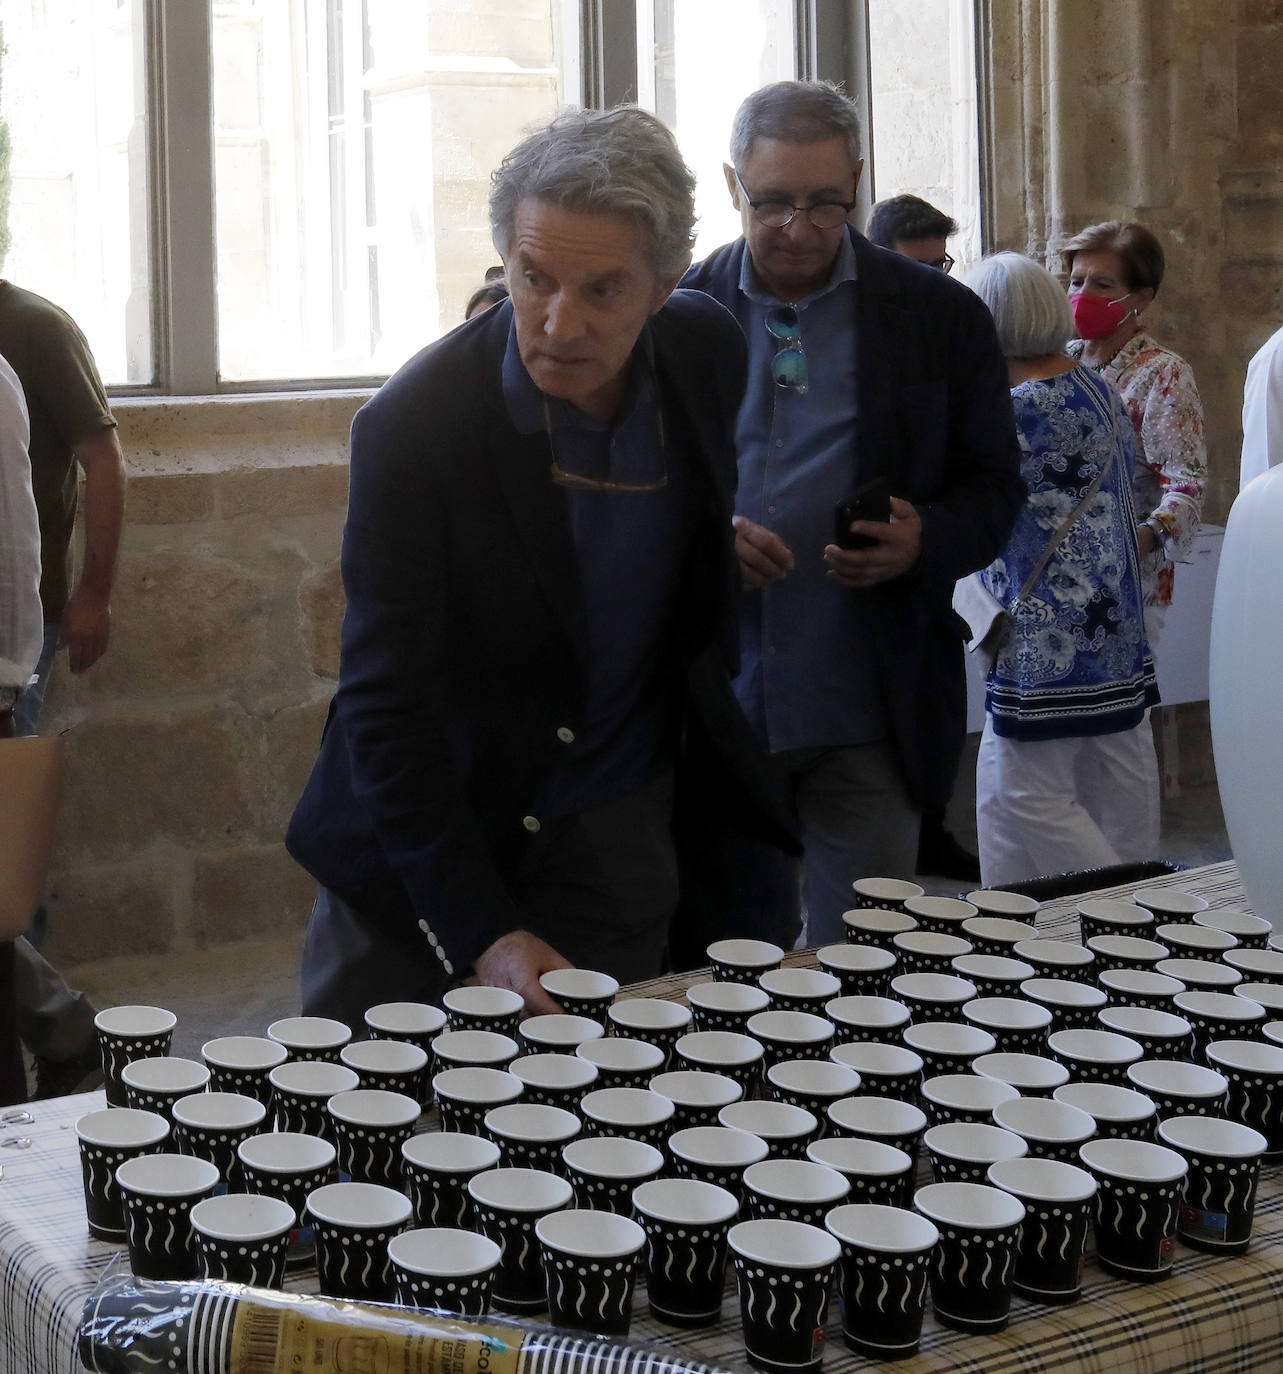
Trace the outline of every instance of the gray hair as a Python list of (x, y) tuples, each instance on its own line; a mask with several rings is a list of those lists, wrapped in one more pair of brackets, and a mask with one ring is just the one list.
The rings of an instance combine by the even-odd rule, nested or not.
[(994, 319), (1002, 352), (1007, 359), (1040, 358), (1062, 352), (1075, 333), (1072, 311), (1065, 290), (1048, 270), (1027, 256), (1010, 250), (985, 257), (966, 274), (966, 283), (987, 305)]
[(736, 169), (742, 168), (756, 140), (766, 138), (796, 143), (813, 143), (837, 137), (844, 138), (853, 168), (862, 156), (859, 117), (855, 105), (835, 83), (818, 81), (781, 81), (765, 86), (749, 95), (740, 106), (733, 120), (730, 144), (731, 163)]
[(695, 179), (682, 158), (673, 135), (657, 117), (635, 106), (620, 106), (610, 110), (569, 109), (530, 131), (492, 173), (489, 212), (492, 239), (501, 256), (507, 261), (519, 202), (531, 198), (569, 210), (621, 216), (639, 230), (652, 266), (663, 282), (679, 278), (690, 264), (695, 222), (694, 193)]

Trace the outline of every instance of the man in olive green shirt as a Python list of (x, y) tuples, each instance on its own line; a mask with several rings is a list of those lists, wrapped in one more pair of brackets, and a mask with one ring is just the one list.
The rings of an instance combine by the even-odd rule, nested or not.
[[(86, 339), (71, 317), (58, 306), (7, 281), (0, 281), (0, 355), (8, 360), (21, 381), (30, 418), (29, 451), (41, 539), (41, 599), (45, 634), (35, 678), (18, 700), (13, 717), (17, 734), (36, 734), (56, 651), (65, 646), (72, 673), (89, 670), (107, 648), (110, 624), (110, 601), (124, 511), (125, 471), (114, 418)], [(71, 990), (26, 938), (15, 943), (15, 993), (21, 1038), (36, 1058), (39, 1096), (78, 1089), (96, 1054), (92, 1007), (82, 994)], [(72, 588), (68, 568), (80, 470), (85, 479), (84, 552), (80, 576)], [(37, 938), (43, 932), (44, 908), (35, 914)]]

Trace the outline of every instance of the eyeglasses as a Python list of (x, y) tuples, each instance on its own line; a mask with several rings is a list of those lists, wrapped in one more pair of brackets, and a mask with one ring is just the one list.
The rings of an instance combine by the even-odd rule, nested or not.
[(776, 340), (777, 350), (772, 361), (772, 376), (777, 386), (794, 391), (800, 395), (806, 394), (809, 384), (809, 372), (805, 353), (800, 337), (800, 317), (795, 307), (782, 305), (769, 308), (765, 320), (768, 333)]
[(665, 489), (668, 485), (667, 454), (662, 411), (657, 402), (655, 409), (656, 434), (663, 470), (657, 479), (644, 482), (632, 482), (598, 478), (563, 468), (559, 463), (552, 422), (547, 400), (542, 400), (545, 428), (552, 456), (550, 475), (554, 484), (574, 490), (619, 493), (643, 493)]
[(950, 274), (955, 264), (955, 259), (950, 255), (946, 253), (941, 259), (934, 261), (929, 264), (946, 274)]
[(808, 206), (797, 206), (785, 201), (766, 199), (754, 200), (744, 184), (736, 168), (734, 174), (752, 212), (763, 225), (770, 228), (785, 228), (799, 215), (805, 215), (812, 226), (818, 229), (834, 229), (844, 224), (857, 203), (853, 200), (849, 202), (821, 201)]

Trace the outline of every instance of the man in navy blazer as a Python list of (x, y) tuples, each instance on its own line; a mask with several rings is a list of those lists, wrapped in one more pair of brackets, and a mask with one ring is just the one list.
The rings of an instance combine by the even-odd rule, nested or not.
[(732, 430), (744, 383), (744, 344), (734, 320), (706, 295), (672, 290), (690, 260), (694, 184), (667, 129), (641, 110), (568, 111), (518, 145), (494, 174), (491, 225), (512, 297), (419, 353), (360, 411), (352, 427), (350, 503), (341, 554), (346, 601), (339, 683), (316, 765), (288, 829), (289, 851), (321, 884), (303, 952), (303, 1009), (358, 1024), (373, 1002), (436, 999), (449, 982), (468, 977), (518, 991), (531, 1011), (555, 1010), (538, 977), (569, 962), (602, 969), (625, 981), (660, 973), (675, 896), (674, 800), (690, 786), (763, 834), (789, 844), (788, 819), (728, 685), (736, 667), (731, 503), (736, 474)]
[[(849, 225), (862, 168), (857, 117), (851, 102), (827, 82), (780, 82), (752, 94), (736, 113), (725, 179), (745, 234), (689, 271), (682, 284), (708, 293), (736, 314), (749, 344), (748, 390), (737, 424), (736, 546), (745, 585), (740, 611), (743, 669), (735, 690), (761, 737), (790, 776), (802, 826), (808, 944), (840, 938), (854, 878), (913, 875), (921, 807), (947, 795), (964, 732), (963, 626), (950, 608), (954, 582), (995, 558), (1024, 498), (1005, 365), (988, 312), (974, 294), (942, 273), (871, 245)], [(785, 941), (793, 931), (778, 900), (764, 910), (761, 891), (786, 892), (777, 857), (710, 844), (707, 863), (718, 850), (730, 856), (713, 879), (714, 890), (740, 874), (742, 901), (720, 906), (721, 919)], [(869, 482), (879, 482), (890, 519), (838, 520), (838, 505)], [(697, 944), (712, 932), (682, 922)]]

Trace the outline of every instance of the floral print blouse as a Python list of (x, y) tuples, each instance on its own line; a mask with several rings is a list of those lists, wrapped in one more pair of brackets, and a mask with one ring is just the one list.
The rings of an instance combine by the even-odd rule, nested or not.
[[(1135, 726), (1158, 699), (1153, 666), (1146, 640), (1131, 482), (1136, 445), (1120, 396), (1090, 370), (1080, 366), (1058, 377), (1021, 383), (1011, 392), (1022, 457), (1021, 472), (1030, 493), (999, 558), (980, 574), (983, 584), (1009, 613), (989, 676), (986, 701), (995, 734), (1011, 739), (1041, 740), (1115, 733)], [(1044, 550), (1107, 464), (1102, 482), (1024, 599), (1018, 595)]]
[[(1202, 405), (1192, 371), (1187, 362), (1141, 330), (1099, 372), (1119, 389), (1126, 403), (1141, 447), (1133, 488), (1139, 520), (1152, 519), (1158, 527), (1159, 547), (1140, 562), (1146, 604), (1171, 604), (1174, 561), (1189, 561), (1192, 542), (1200, 520), (1207, 465)], [(1083, 342), (1075, 339), (1066, 351), (1080, 357)]]

